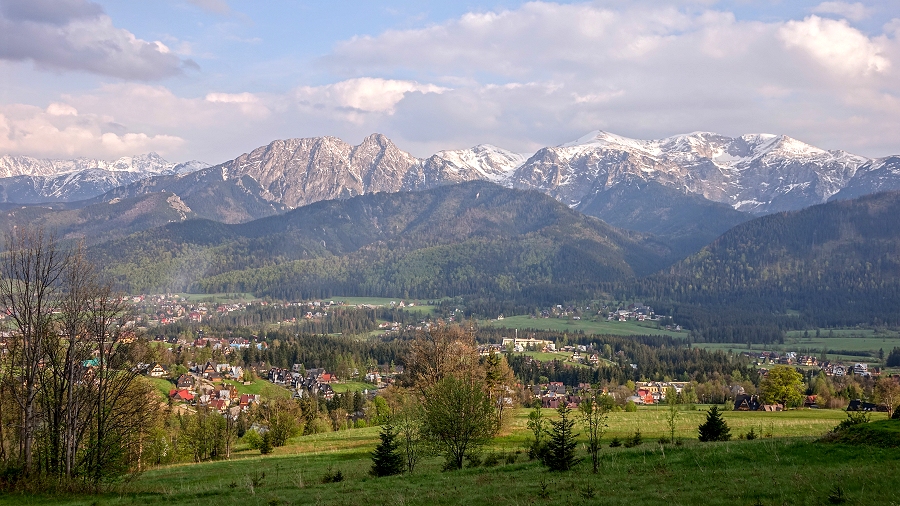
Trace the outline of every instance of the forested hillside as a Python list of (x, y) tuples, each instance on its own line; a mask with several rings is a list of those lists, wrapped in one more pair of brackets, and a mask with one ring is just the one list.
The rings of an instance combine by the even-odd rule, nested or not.
[(900, 323), (900, 258), (900, 191), (864, 196), (856, 200), (832, 202), (797, 211), (766, 216), (735, 227), (700, 252), (641, 282), (636, 293), (666, 304), (694, 326), (709, 329), (709, 338), (716, 338), (722, 325), (751, 328), (798, 328), (804, 325), (829, 326), (896, 324)]
[(341, 295), (375, 295), (409, 297), (434, 297), (484, 293), (512, 296), (536, 286), (551, 285), (592, 293), (604, 282), (624, 281), (652, 273), (675, 260), (668, 246), (645, 235), (619, 230), (597, 219), (582, 215), (539, 192), (511, 190), (486, 182), (472, 182), (420, 192), (396, 194), (371, 194), (344, 200), (319, 202), (287, 213), (233, 226), (205, 220), (192, 220), (146, 231), (91, 249), (91, 255), (120, 286), (129, 291), (191, 290), (208, 292), (245, 291), (287, 299)]

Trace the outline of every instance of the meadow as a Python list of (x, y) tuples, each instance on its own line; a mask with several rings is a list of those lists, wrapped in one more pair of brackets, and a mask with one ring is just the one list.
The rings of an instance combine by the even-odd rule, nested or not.
[[(668, 433), (662, 408), (643, 408), (634, 413), (612, 412), (605, 441), (641, 430), (646, 442), (633, 448), (602, 448), (600, 473), (594, 475), (586, 458), (570, 472), (549, 472), (537, 462), (528, 460), (523, 448), (527, 440), (527, 410), (517, 410), (508, 430), (481, 454), (498, 456), (499, 464), (441, 473), (441, 458), (423, 460), (414, 474), (383, 478), (369, 477), (370, 453), (379, 437), (377, 427), (299, 437), (269, 456), (262, 457), (256, 451), (240, 450), (232, 460), (172, 466), (147, 471), (132, 481), (100, 496), (0, 496), (1, 505), (117, 506), (122, 505), (200, 505), (230, 506), (324, 504), (385, 505), (436, 504), (534, 504), (545, 505), (594, 504), (638, 504), (661, 505), (684, 504), (809, 505), (843, 501), (847, 504), (899, 503), (900, 495), (894, 480), (900, 470), (900, 449), (828, 444), (815, 441), (846, 416), (842, 411), (801, 410), (778, 413), (725, 412), (734, 437), (752, 428), (772, 437), (717, 443), (701, 443), (696, 440), (696, 426), (704, 420), (704, 406), (680, 413), (676, 432), (682, 445), (661, 445), (653, 440)], [(338, 471), (343, 475), (343, 482), (322, 484), (324, 475)]]
[(583, 332), (588, 335), (592, 334), (621, 336), (638, 335), (660, 335), (685, 338), (689, 335), (684, 331), (673, 331), (662, 328), (657, 330), (655, 322), (648, 322), (626, 321), (627, 322), (609, 321), (603, 319), (595, 321), (587, 319), (576, 320), (569, 318), (533, 318), (527, 315), (506, 317), (502, 320), (479, 320), (478, 325), (492, 327), (524, 330), (528, 329), (537, 330), (545, 330), (561, 332)]

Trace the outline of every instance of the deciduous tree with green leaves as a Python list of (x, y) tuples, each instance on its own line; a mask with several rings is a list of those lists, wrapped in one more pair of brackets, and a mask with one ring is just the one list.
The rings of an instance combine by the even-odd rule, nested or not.
[(779, 365), (772, 368), (760, 384), (761, 397), (764, 403), (771, 404), (778, 403), (786, 407), (799, 405), (803, 399), (804, 384), (802, 375), (793, 368)]

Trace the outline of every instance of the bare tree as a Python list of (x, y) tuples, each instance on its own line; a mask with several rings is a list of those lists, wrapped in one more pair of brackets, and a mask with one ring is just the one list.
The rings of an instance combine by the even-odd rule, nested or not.
[(609, 409), (612, 404), (612, 399), (604, 395), (596, 395), (584, 400), (580, 403), (579, 408), (585, 428), (587, 429), (588, 439), (587, 449), (592, 461), (592, 469), (593, 473), (597, 473), (599, 468), (599, 453), (601, 446), (601, 442), (603, 435), (608, 427), (608, 417)]
[(18, 421), (18, 460), (27, 475), (33, 473), (36, 432), (39, 420), (38, 398), (41, 368), (47, 340), (55, 338), (52, 321), (53, 311), (58, 307), (61, 294), (60, 285), (70, 256), (60, 249), (51, 235), (46, 235), (42, 229), (32, 230), (16, 228), (5, 236), (5, 253), (0, 259), (0, 305), (4, 306), (12, 323), (9, 332), (4, 390), (18, 407), (21, 417)]

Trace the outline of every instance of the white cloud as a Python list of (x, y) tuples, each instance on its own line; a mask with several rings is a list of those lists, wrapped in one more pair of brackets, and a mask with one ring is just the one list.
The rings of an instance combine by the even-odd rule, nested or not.
[[(417, 156), (486, 142), (523, 152), (574, 139), (595, 128), (640, 138), (656, 138), (699, 129), (733, 135), (756, 132), (784, 133), (819, 146), (877, 156), (900, 152), (900, 90), (898, 22), (886, 24), (883, 35), (866, 35), (845, 21), (812, 16), (796, 21), (741, 21), (733, 13), (694, 6), (682, 9), (649, 1), (621, 8), (619, 3), (565, 4), (531, 2), (513, 10), (473, 13), (442, 23), (345, 40), (319, 60), (321, 86), (303, 85), (281, 93), (249, 89), (230, 93), (215, 85), (184, 96), (165, 86), (129, 83), (107, 84), (87, 92), (62, 95), (20, 117), (0, 108), (8, 129), (0, 134), (0, 151), (55, 150), (93, 156), (143, 146), (169, 152), (173, 160), (198, 158), (215, 164), (279, 138), (333, 135), (354, 143), (373, 132), (381, 132)], [(44, 124), (56, 144), (29, 143), (16, 135), (22, 124), (39, 133)]]
[(859, 2), (852, 3), (840, 1), (828, 1), (820, 4), (812, 9), (812, 13), (823, 14), (834, 14), (843, 17), (852, 21), (861, 21), (871, 16), (873, 12), (872, 9)]
[(56, 103), (52, 103), (46, 108), (46, 113), (52, 116), (77, 116), (78, 112), (75, 108), (66, 104)]
[(185, 140), (173, 135), (149, 135), (144, 133), (115, 131), (123, 128), (107, 118), (95, 115), (76, 115), (77, 111), (71, 106), (54, 103), (49, 106), (46, 111), (36, 107), (19, 104), (0, 106), (0, 153), (19, 154), (38, 157), (61, 157), (90, 156), (109, 158), (153, 151), (165, 153), (181, 146)]
[(805, 51), (822, 65), (844, 74), (868, 74), (872, 72), (882, 72), (890, 66), (890, 62), (882, 53), (882, 49), (865, 35), (851, 26), (844, 20), (831, 20), (812, 15), (801, 21), (789, 21), (779, 30), (779, 35), (788, 47), (796, 47)]
[(364, 77), (347, 80), (324, 86), (312, 87), (307, 86), (296, 89), (294, 93), (297, 100), (304, 105), (351, 109), (358, 112), (371, 113), (383, 113), (392, 114), (396, 105), (409, 93), (443, 93), (448, 89), (431, 84), (421, 84), (413, 81), (397, 80)]
[(115, 27), (110, 19), (96, 3), (79, 0), (61, 0), (57, 2), (46, 0), (4, 0), (0, 6), (0, 59), (15, 61), (33, 61), (38, 68), (69, 71), (74, 70), (127, 79), (153, 80), (180, 74), (185, 67), (197, 67), (193, 61), (179, 59), (163, 42), (138, 39), (129, 31)]

